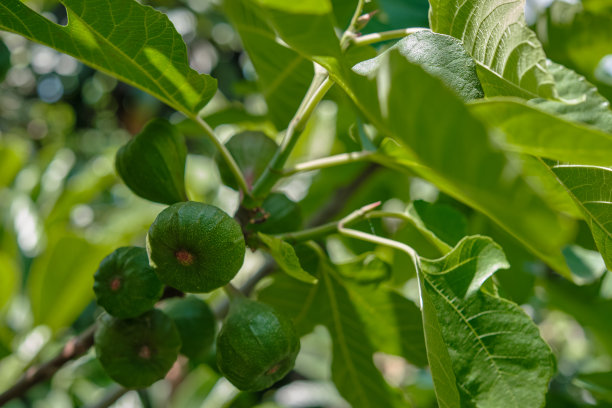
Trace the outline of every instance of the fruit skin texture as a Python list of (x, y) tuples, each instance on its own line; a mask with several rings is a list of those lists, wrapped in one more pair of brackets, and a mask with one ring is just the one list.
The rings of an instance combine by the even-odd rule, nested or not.
[(116, 382), (128, 388), (141, 388), (149, 386), (166, 375), (176, 360), (181, 344), (180, 336), (172, 319), (156, 308), (134, 319), (119, 319), (103, 314), (94, 337), (96, 354), (107, 374)]
[(281, 379), (293, 368), (300, 346), (300, 342), (292, 322), (273, 308), (265, 304), (243, 298), (236, 298), (232, 303), (229, 314), (217, 338), (217, 365), (222, 374), (234, 385), (241, 390), (256, 391), (268, 388)]
[(206, 355), (214, 342), (216, 331), (216, 323), (214, 314), (206, 302), (194, 296), (190, 296), (185, 298), (178, 298), (168, 299), (165, 303), (163, 307), (164, 312), (174, 320), (181, 337), (182, 345), (180, 353), (191, 359), (198, 359)]
[(217, 207), (197, 202), (183, 202), (174, 204), (161, 212), (151, 226), (147, 235), (147, 248), (150, 263), (161, 281), (173, 287), (186, 292), (208, 292), (227, 284), (236, 274), (242, 265), (245, 253), (245, 242), (241, 228), (235, 220)]
[(163, 293), (163, 285), (149, 265), (147, 254), (145, 248), (135, 247), (121, 247), (103, 259), (97, 271), (94, 275), (94, 284), (93, 288), (96, 295), (98, 304), (104, 308), (108, 313), (116, 317), (125, 318), (136, 317), (153, 308)]

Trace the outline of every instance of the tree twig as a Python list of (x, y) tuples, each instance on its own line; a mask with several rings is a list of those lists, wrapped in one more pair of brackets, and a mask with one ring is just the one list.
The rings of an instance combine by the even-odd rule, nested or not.
[(0, 395), (0, 407), (12, 399), (22, 395), (30, 388), (39, 383), (52, 377), (64, 364), (85, 354), (93, 344), (95, 329), (95, 325), (93, 325), (80, 335), (68, 341), (62, 349), (61, 352), (52, 359), (42, 365), (34, 366), (27, 370), (25, 374), (20, 378), (16, 384)]
[(350, 184), (337, 190), (333, 197), (329, 200), (327, 205), (322, 208), (308, 223), (307, 227), (314, 227), (319, 226), (334, 218), (344, 207), (348, 198), (354, 194), (375, 172), (381, 166), (375, 163), (372, 163), (365, 168)]

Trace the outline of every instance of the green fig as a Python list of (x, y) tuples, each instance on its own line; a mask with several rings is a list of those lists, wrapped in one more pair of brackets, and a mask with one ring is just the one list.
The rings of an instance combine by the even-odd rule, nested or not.
[(96, 295), (98, 304), (104, 308), (108, 313), (116, 317), (124, 318), (135, 317), (153, 308), (155, 304), (160, 298), (163, 292), (163, 285), (149, 264), (146, 249), (138, 247), (121, 247), (103, 259), (94, 275), (94, 284), (93, 288)]
[(181, 133), (171, 124), (167, 120), (158, 118), (149, 122), (139, 134), (118, 150), (115, 161), (117, 171), (119, 175), (132, 192), (141, 197), (154, 202), (169, 204), (187, 200), (184, 181), (185, 167), (187, 151), (184, 139)]
[[(246, 131), (235, 135), (226, 142), (225, 145), (241, 170), (248, 184), (252, 186), (263, 172), (274, 155), (278, 146), (274, 141), (262, 132)], [(239, 188), (237, 183), (232, 173), (221, 157), (217, 155), (215, 159), (218, 167), (221, 178), (224, 184), (236, 190)]]
[(294, 231), (298, 230), (302, 224), (301, 208), (298, 204), (290, 199), (284, 193), (271, 193), (263, 202), (261, 206), (263, 215), (261, 220), (257, 220), (248, 226), (248, 229), (269, 234), (277, 234), (285, 232)]
[(222, 374), (234, 385), (241, 390), (256, 391), (268, 388), (281, 379), (293, 368), (300, 346), (300, 342), (292, 322), (269, 305), (243, 298), (237, 298), (232, 301), (229, 313), (217, 338), (217, 365)]
[(184, 292), (208, 292), (225, 285), (234, 277), (243, 264), (245, 253), (245, 241), (240, 225), (230, 216), (217, 207), (197, 202), (181, 202), (168, 207), (159, 214), (151, 226), (147, 235), (147, 248), (150, 263), (161, 281)]
[(113, 380), (127, 388), (144, 388), (163, 378), (171, 368), (177, 358), (181, 344), (180, 336), (172, 319), (159, 310), (154, 309), (136, 318), (130, 319), (118, 319), (107, 315), (103, 315), (96, 330), (94, 339), (96, 355), (106, 372)]
[(190, 296), (185, 298), (173, 298), (166, 301), (163, 307), (164, 312), (173, 319), (180, 334), (182, 342), (181, 353), (191, 359), (197, 359), (203, 357), (210, 349), (214, 342), (216, 331), (216, 323), (214, 314), (206, 302), (194, 296)]

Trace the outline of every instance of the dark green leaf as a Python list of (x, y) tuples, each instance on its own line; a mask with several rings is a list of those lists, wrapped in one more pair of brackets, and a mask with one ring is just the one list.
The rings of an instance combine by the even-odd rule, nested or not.
[(11, 56), (10, 51), (4, 42), (0, 38), (0, 82), (4, 80), (6, 74), (11, 66)]
[(117, 171), (127, 186), (137, 195), (151, 201), (169, 204), (187, 200), (184, 180), (187, 151), (183, 137), (174, 126), (164, 119), (154, 119), (146, 125), (144, 129), (117, 152), (115, 162)]
[(467, 235), (467, 221), (464, 215), (449, 205), (435, 203), (435, 204), (420, 200), (417, 200), (412, 203), (408, 210), (408, 212), (411, 216), (422, 228), (430, 231), (447, 244), (454, 247), (463, 237)]
[[(277, 149), (276, 143), (264, 133), (255, 131), (244, 131), (233, 136), (225, 144), (230, 153), (235, 160), (246, 180), (248, 185), (252, 186), (263, 172), (271, 159), (274, 155)], [(233, 174), (221, 156), (217, 155), (215, 159), (223, 183), (232, 188), (238, 189), (238, 185)]]

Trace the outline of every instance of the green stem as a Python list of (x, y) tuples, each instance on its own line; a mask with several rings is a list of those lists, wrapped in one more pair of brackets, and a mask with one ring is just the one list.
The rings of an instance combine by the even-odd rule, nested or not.
[(229, 151), (225, 146), (215, 135), (213, 130), (208, 123), (198, 116), (196, 115), (191, 117), (202, 129), (204, 133), (215, 146), (232, 173), (236, 179), (240, 189), (242, 190), (245, 195), (250, 195), (250, 190), (241, 170), (233, 157)]
[(355, 31), (357, 27), (359, 18), (363, 12), (363, 8), (365, 4), (365, 0), (358, 0), (356, 8), (349, 24), (347, 28), (343, 34), (340, 41), (341, 48), (344, 50), (348, 47), (350, 43), (350, 39), (355, 35)]
[(352, 37), (351, 43), (355, 46), (363, 46), (385, 41), (401, 38), (415, 33), (421, 31), (430, 30), (426, 28), (408, 28), (406, 29), (401, 29), (369, 34), (358, 37)]
[(244, 294), (238, 289), (230, 283), (229, 283), (223, 287), (224, 290), (228, 296), (231, 300), (244, 297)]
[(282, 175), (284, 177), (292, 175), (300, 172), (304, 172), (322, 169), (345, 164), (369, 160), (375, 153), (368, 151), (361, 151), (359, 152), (353, 152), (336, 155), (301, 163), (291, 168), (283, 170)]
[(376, 202), (365, 206), (351, 213), (340, 221), (330, 222), (316, 227), (294, 232), (275, 235), (275, 237), (294, 242), (306, 241), (337, 232), (340, 222), (343, 222), (345, 225), (355, 223), (367, 216), (367, 214), (380, 205), (380, 202)]
[(301, 133), (315, 108), (334, 83), (323, 70), (319, 68), (314, 77), (310, 87), (298, 110), (290, 123), (281, 145), (265, 170), (254, 186), (252, 192), (252, 196), (256, 198), (265, 197), (279, 179), (283, 177), (282, 169), (289, 157), (298, 140)]

